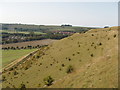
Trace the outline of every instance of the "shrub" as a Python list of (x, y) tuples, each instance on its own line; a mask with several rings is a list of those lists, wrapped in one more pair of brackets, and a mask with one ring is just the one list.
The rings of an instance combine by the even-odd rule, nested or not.
[(96, 49), (96, 46), (93, 47)]
[(20, 86), (20, 90), (26, 90), (26, 88), (25, 84), (22, 83)]
[(62, 68), (63, 67), (66, 65), (62, 64)]
[(116, 33), (114, 36), (115, 39), (116, 35)]
[(23, 69), (27, 70), (29, 68), (27, 66)]
[(41, 57), (39, 56), (38, 54), (36, 57), (37, 59)]
[(91, 57), (93, 57), (93, 54), (91, 54)]
[(47, 76), (49, 77), (44, 78), (44, 80), (43, 80), (45, 84), (45, 85), (49, 86), (52, 85), (52, 84), (54, 80), (51, 76)]
[(6, 81), (6, 77), (4, 76), (2, 76), (2, 81)]
[(16, 71), (14, 71), (14, 75), (17, 75), (19, 73)]
[(72, 55), (75, 56), (75, 54)]
[(39, 64), (42, 65), (42, 63)]
[(10, 72), (11, 71), (15, 68), (10, 68)]
[(102, 43), (99, 43), (99, 45), (102, 45)]
[(60, 68), (59, 70), (61, 71), (63, 69)]
[(74, 69), (73, 70), (73, 66), (69, 65), (66, 71), (66, 73), (72, 73)]
[(68, 60), (71, 61), (70, 57)]

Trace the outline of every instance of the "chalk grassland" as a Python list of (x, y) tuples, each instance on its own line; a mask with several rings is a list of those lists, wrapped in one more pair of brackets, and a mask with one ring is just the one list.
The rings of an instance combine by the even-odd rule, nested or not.
[[(28, 61), (16, 67), (17, 68), (12, 68), (12, 70), (5, 73), (3, 73), (3, 76), (4, 80), (2, 84), (4, 88), (7, 87), (15, 88), (19, 88), (24, 84), (26, 88), (117, 88), (118, 86), (118, 32), (117, 27), (111, 27), (113, 28), (99, 29), (94, 29), (82, 34), (78, 33), (75, 34), (71, 36), (55, 42), (47, 47), (46, 46), (47, 50), (44, 50), (45, 48), (36, 53), (36, 55), (31, 57)], [(43, 79), (50, 75), (54, 80), (54, 81), (51, 86), (46, 86)], [(73, 72), (68, 74), (67, 69), (70, 64), (73, 68)]]

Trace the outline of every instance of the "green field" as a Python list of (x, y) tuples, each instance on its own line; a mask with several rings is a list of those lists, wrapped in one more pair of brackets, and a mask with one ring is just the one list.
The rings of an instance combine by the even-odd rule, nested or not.
[(13, 61), (22, 57), (23, 56), (24, 56), (29, 53), (36, 50), (37, 49), (27, 49), (25, 50), (2, 50), (2, 65), (3, 67)]
[[(25, 32), (21, 31), (9, 30), (0, 30), (0, 34), (1, 32), (14, 33), (18, 33), (29, 34), (31, 32), (29, 32), (25, 31), (27, 32), (23, 31)], [(38, 32), (34, 32), (34, 34), (45, 34), (47, 33)]]

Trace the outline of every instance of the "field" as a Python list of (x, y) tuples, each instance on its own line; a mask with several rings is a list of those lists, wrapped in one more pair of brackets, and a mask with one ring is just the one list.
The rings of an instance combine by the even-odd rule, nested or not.
[(0, 45), (0, 48), (2, 45), (3, 49), (5, 47), (13, 47), (11, 46), (16, 47), (18, 46), (19, 47), (24, 47), (29, 45), (34, 46), (41, 45), (39, 46), (46, 45), (53, 43), (54, 41), (58, 41), (56, 40), (49, 39), (45, 39), (43, 40), (29, 41), (25, 42), (15, 43), (10, 44)]
[(3, 30), (8, 30), (6, 29), (11, 30), (15, 31), (14, 30), (19, 31), (23, 30), (21, 31), (28, 31), (28, 32), (32, 30), (36, 30), (38, 32), (43, 32), (47, 30), (48, 31), (73, 31), (77, 32), (78, 30), (78, 32), (82, 30), (85, 30), (92, 29), (92, 27), (85, 27), (71, 26), (64, 26), (50, 25), (32, 25), (18, 24), (8, 24), (10, 25), (6, 24), (2, 24)]
[(59, 40), (66, 37), (70, 36), (75, 33), (77, 32), (79, 33), (83, 33), (91, 29), (94, 29), (91, 27), (85, 27), (69, 26), (64, 26), (66, 25), (58, 26), (54, 26), (50, 25), (52, 26), (36, 25), (32, 25), (16, 24), (2, 24), (2, 30), (0, 30), (0, 31), (2, 34), (2, 35), (0, 34), (2, 38), (2, 41), (0, 41), (0, 44), (6, 44), (15, 43), (29, 41), (39, 40), (48, 39), (54, 39)]
[[(2, 63), (3, 67), (8, 64), (12, 61), (13, 61), (22, 57), (23, 56), (24, 56), (29, 53), (35, 50), (38, 50), (36, 49), (25, 49), (23, 50), (1, 50), (2, 54)], [(27, 47), (28, 45), (35, 46), (40, 45), (40, 46), (44, 45), (48, 45), (53, 43), (54, 42), (58, 40), (45, 39), (45, 40), (30, 41), (26, 42), (16, 43), (12, 44), (0, 45), (0, 48), (2, 45), (3, 49), (5, 47)]]
[[(79, 34), (81, 33), (76, 33), (73, 35), (53, 43), (47, 47), (40, 50), (33, 56), (27, 60), (23, 64), (19, 65), (15, 68), (13, 67), (10, 71), (3, 73), (3, 78), (4, 80), (2, 84), (4, 88), (6, 87), (17, 88), (21, 88), (21, 85), (23, 85), (27, 88), (117, 88), (118, 86), (118, 36), (117, 27), (111, 27), (113, 28), (93, 29), (85, 33)], [(49, 76), (50, 76), (52, 77), (53, 81), (50, 85), (47, 85), (44, 80)]]
[(11, 62), (24, 56), (27, 54), (28, 54), (33, 51), (38, 50), (36, 49), (27, 49), (25, 50), (4, 50), (0, 51), (2, 52), (2, 67), (3, 67)]
[[(9, 30), (0, 30), (0, 34), (1, 32), (12, 33), (21, 33), (26, 34), (30, 34), (29, 30), (27, 33), (27, 31), (25, 32), (26, 31), (21, 31)], [(39, 32), (34, 32), (34, 34), (45, 34), (47, 33)]]

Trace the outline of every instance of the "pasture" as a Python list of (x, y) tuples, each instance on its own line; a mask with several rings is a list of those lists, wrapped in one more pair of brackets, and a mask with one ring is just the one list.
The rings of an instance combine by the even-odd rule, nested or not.
[[(9, 33), (17, 33), (26, 34), (30, 34), (30, 32), (28, 31), (22, 31), (10, 30), (0, 30), (0, 33), (4, 32)], [(47, 34), (45, 33), (36, 31), (36, 32), (33, 33), (35, 34)]]
[(2, 67), (3, 67), (11, 62), (24, 56), (28, 54), (33, 51), (38, 50), (36, 49), (26, 49), (22, 50), (0, 50), (2, 53), (2, 58), (1, 56), (2, 60)]

